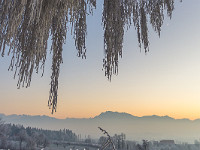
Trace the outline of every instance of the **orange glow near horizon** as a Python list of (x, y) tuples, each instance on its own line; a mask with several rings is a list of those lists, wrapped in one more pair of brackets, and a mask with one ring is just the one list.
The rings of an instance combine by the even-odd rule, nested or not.
[[(51, 110), (42, 108), (38, 111), (36, 112), (33, 110), (18, 109), (10, 111), (8, 109), (7, 111), (3, 109), (5, 115), (12, 115), (13, 113), (12, 114), (13, 111), (17, 112), (13, 114), (22, 115), (24, 114), (27, 115), (33, 115), (31, 116), (40, 115), (44, 115), (60, 119), (73, 118), (92, 118), (99, 115), (103, 112), (109, 111), (118, 112), (122, 112), (131, 114), (131, 115), (140, 117), (145, 116), (150, 116), (154, 115), (161, 116), (167, 116), (171, 117), (175, 119), (181, 119), (186, 118), (192, 120), (198, 119), (200, 118), (199, 115), (200, 114), (199, 107), (193, 107), (192, 111), (188, 109), (183, 107), (177, 111), (177, 108), (175, 107), (170, 109), (166, 107), (165, 109), (161, 108), (159, 109), (155, 109), (155, 107), (150, 108), (145, 106), (141, 107), (138, 106), (133, 108), (135, 109), (123, 109), (124, 106), (120, 107), (122, 108), (117, 108), (115, 105), (112, 109), (110, 106), (110, 109), (106, 109), (106, 107), (102, 110), (95, 108), (84, 110), (86, 109), (78, 110), (73, 110), (72, 108), (70, 111), (69, 109), (67, 115), (64, 107), (59, 108), (57, 112), (53, 114), (51, 114)], [(23, 112), (23, 113), (20, 112), (24, 111)]]
[(96, 116), (105, 111), (124, 112), (140, 117), (149, 115), (168, 116), (178, 119), (187, 118), (192, 120), (200, 118), (200, 40), (200, 20), (199, 18), (200, 0), (195, 0), (195, 2), (185, 1), (176, 5), (173, 15), (171, 20), (166, 18), (163, 23), (160, 39), (154, 31), (149, 30), (150, 50), (147, 54), (138, 47), (137, 37), (137, 33), (134, 28), (125, 32), (123, 50), (123, 58), (119, 60), (119, 71), (117, 76), (113, 75), (111, 83), (104, 75), (105, 71), (102, 71), (104, 54), (103, 47), (103, 30), (101, 24), (102, 11), (95, 12), (93, 16), (88, 17), (87, 54), (87, 59), (81, 59), (76, 57), (77, 51), (74, 45), (74, 41), (67, 37), (66, 45), (63, 48), (63, 63), (60, 70), (59, 83), (57, 112), (52, 115), (51, 111), (48, 107), (48, 99), (50, 86), (51, 68), (51, 57), (47, 56), (44, 75), (41, 79), (41, 72), (33, 74), (31, 85), (29, 88), (25, 88), (17, 89), (17, 80), (12, 79), (14, 72), (7, 72), (11, 60), (7, 57), (0, 57), (0, 112), (7, 115), (14, 114), (23, 115), (21, 114), (32, 115), (45, 115), (61, 119), (70, 118), (91, 118)]
[[(77, 112), (76, 114), (76, 112), (69, 115), (64, 115), (60, 113), (58, 113), (52, 114), (48, 112), (43, 114), (32, 113), (26, 114), (16, 113), (16, 115), (27, 115), (36, 116), (38, 115), (43, 116), (43, 115), (59, 119), (74, 118), (95, 118), (93, 117), (97, 116), (101, 114), (101, 112), (98, 112), (92, 115), (89, 112), (84, 114), (80, 114), (80, 111), (79, 113)], [(188, 114), (188, 112), (184, 114), (185, 113), (180, 114), (168, 113), (169, 114), (163, 113), (156, 114), (152, 113), (150, 113), (142, 114), (145, 112), (141, 113), (134, 113), (121, 111), (122, 113), (126, 113), (130, 114), (134, 116), (140, 117), (147, 116), (157, 115), (158, 116), (167, 116), (171, 117), (175, 119), (186, 119), (195, 120), (200, 118), (198, 113), (194, 114), (192, 113)], [(5, 115), (13, 115), (13, 113), (5, 113)], [(113, 112), (119, 112), (120, 114), (120, 111), (114, 111), (114, 109)], [(112, 110), (106, 110), (108, 111), (112, 111)]]

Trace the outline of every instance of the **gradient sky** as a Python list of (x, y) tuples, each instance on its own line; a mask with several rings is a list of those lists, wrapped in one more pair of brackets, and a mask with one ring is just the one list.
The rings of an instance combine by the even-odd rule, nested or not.
[(32, 87), (17, 89), (17, 80), (13, 79), (13, 72), (8, 72), (8, 68), (10, 61), (10, 57), (0, 57), (0, 113), (9, 114), (47, 115), (59, 118), (74, 117), (74, 118), (87, 117), (93, 117), (107, 110), (113, 111), (124, 112), (139, 116), (150, 115), (168, 115), (175, 118), (186, 118), (193, 119), (200, 118), (200, 24), (200, 0), (183, 0), (183, 2), (176, 1), (172, 19), (166, 17), (161, 32), (161, 38), (158, 37), (156, 33), (152, 31), (152, 27), (149, 25), (150, 48), (150, 52), (146, 54), (138, 48), (137, 37), (134, 29), (128, 30), (125, 34), (124, 40), (123, 57), (119, 62), (119, 72), (118, 76), (113, 76), (112, 82), (109, 82), (102, 71), (102, 67), (104, 55), (103, 48), (103, 31), (101, 23), (101, 15), (102, 5), (97, 5), (97, 9), (92, 16), (88, 17), (87, 54), (86, 61), (76, 57), (77, 52), (74, 45), (74, 42), (69, 34), (63, 53), (64, 59), (61, 69), (59, 81), (59, 94), (57, 111), (53, 116), (47, 105), (50, 84), (51, 68), (51, 55), (48, 56), (46, 63), (44, 76), (41, 79), (41, 72), (33, 75), (31, 86)]

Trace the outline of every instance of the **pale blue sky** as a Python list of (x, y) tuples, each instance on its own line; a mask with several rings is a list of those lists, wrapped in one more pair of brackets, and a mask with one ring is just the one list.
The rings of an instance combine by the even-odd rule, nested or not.
[[(102, 6), (98, 0), (97, 8), (94, 12), (94, 15), (88, 17), (87, 54), (86, 61), (76, 57), (77, 52), (74, 45), (74, 42), (69, 35), (63, 53), (64, 62), (61, 67), (59, 82), (59, 87), (58, 108), (57, 113), (53, 115), (60, 118), (71, 117), (92, 117), (106, 110), (125, 112), (140, 116), (157, 114), (158, 115), (169, 115), (176, 118), (192, 118), (190, 119), (200, 118), (200, 25), (200, 0), (183, 0), (183, 2), (176, 1), (172, 19), (165, 17), (164, 23), (161, 33), (161, 38), (153, 31), (151, 26), (149, 26), (150, 52), (145, 54), (143, 50), (141, 52), (138, 46), (136, 33), (134, 28), (127, 31), (124, 38), (123, 58), (119, 60), (119, 75), (112, 78), (112, 82), (109, 82), (102, 71), (102, 66), (104, 54), (103, 49), (103, 28), (101, 24), (101, 14)], [(44, 77), (40, 78), (41, 74), (34, 74), (30, 88), (17, 89), (17, 80), (13, 80), (13, 72), (7, 72), (10, 60), (9, 57), (0, 58), (1, 65), (0, 66), (1, 73), (0, 74), (0, 113), (10, 114), (51, 115), (47, 105), (48, 96), (51, 71), (51, 58), (49, 55), (46, 64)]]

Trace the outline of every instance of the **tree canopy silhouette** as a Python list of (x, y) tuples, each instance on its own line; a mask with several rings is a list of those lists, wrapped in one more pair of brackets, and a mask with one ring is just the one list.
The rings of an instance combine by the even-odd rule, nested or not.
[[(51, 84), (48, 103), (50, 109), (52, 109), (52, 113), (57, 109), (58, 81), (60, 69), (60, 66), (63, 61), (62, 53), (68, 31), (73, 35), (77, 51), (77, 57), (86, 58), (86, 41), (87, 27), (86, 18), (93, 12), (96, 7), (96, 0), (0, 0), (0, 51), (2, 56), (6, 54), (13, 56), (8, 70), (14, 71), (14, 78), (18, 75), (18, 88), (26, 86), (29, 87), (31, 82), (33, 72), (35, 69), (37, 74), (40, 67), (44, 71), (45, 63), (48, 50), (47, 48), (48, 40), (51, 37), (52, 67)], [(148, 24), (149, 22), (160, 37), (161, 27), (164, 20), (164, 11), (167, 10), (167, 15), (171, 18), (174, 7), (174, 0), (104, 0), (102, 18), (104, 33), (104, 45), (105, 57), (103, 60), (103, 67), (107, 78), (111, 81), (112, 74), (117, 74), (119, 57), (122, 57), (124, 31), (133, 26), (137, 32), (138, 43), (140, 48), (143, 47), (145, 52), (149, 52)], [(8, 51), (6, 53), (6, 47), (8, 47)]]

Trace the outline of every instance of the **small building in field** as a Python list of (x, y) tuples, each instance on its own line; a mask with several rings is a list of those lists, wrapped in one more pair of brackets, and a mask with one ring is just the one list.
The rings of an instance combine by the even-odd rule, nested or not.
[(174, 140), (161, 140), (160, 143), (162, 145), (174, 145), (175, 144)]

